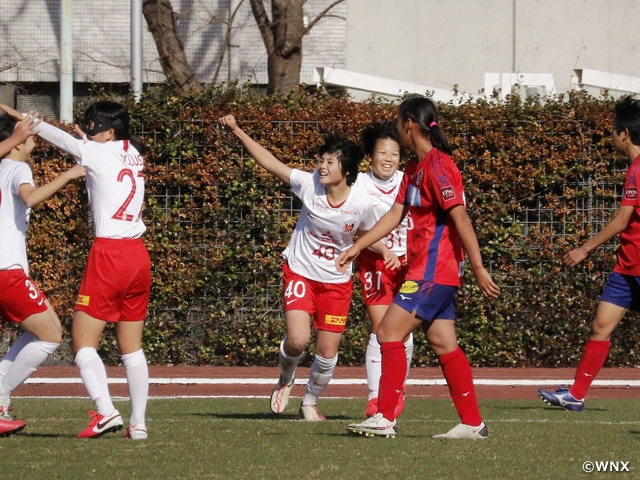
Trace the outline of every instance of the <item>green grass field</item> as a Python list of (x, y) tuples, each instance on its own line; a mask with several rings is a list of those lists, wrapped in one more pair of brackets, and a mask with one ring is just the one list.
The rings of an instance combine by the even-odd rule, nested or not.
[[(588, 410), (577, 413), (550, 408), (539, 401), (481, 401), (481, 410), (490, 431), (489, 439), (481, 441), (443, 441), (431, 439), (432, 435), (445, 432), (457, 423), (457, 416), (450, 400), (409, 399), (399, 423), (399, 435), (394, 439), (361, 437), (347, 432), (344, 425), (361, 420), (365, 400), (343, 400), (321, 399), (320, 410), (328, 417), (326, 422), (307, 423), (297, 420), (298, 399), (294, 399), (286, 412), (279, 416), (268, 413), (268, 399), (194, 399), (150, 400), (148, 411), (149, 440), (137, 442), (125, 439), (122, 432), (91, 440), (78, 440), (74, 436), (86, 426), (85, 412), (93, 407), (90, 402), (81, 400), (15, 398), (13, 415), (28, 422), (22, 433), (0, 439), (0, 476), (3, 480), (28, 478), (165, 479), (215, 478), (224, 479), (326, 478), (335, 479), (527, 479), (584, 477), (583, 462), (609, 461), (628, 462), (629, 473), (619, 473), (627, 478), (640, 478), (640, 410), (638, 401), (620, 400), (589, 401)], [(116, 407), (128, 416), (128, 402), (117, 402)], [(597, 476), (617, 474), (592, 473)]]

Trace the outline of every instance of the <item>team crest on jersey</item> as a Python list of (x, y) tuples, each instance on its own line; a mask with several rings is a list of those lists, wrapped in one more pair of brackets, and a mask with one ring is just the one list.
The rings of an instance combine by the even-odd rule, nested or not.
[(84, 295), (78, 295), (77, 302), (76, 300), (76, 305), (87, 306), (89, 306), (90, 298), (90, 296)]
[(351, 221), (344, 223), (343, 232), (344, 233), (351, 233), (355, 228), (355, 222)]
[(625, 189), (625, 191), (624, 198), (628, 200), (637, 200), (638, 196), (638, 192), (636, 187), (629, 187)]
[(405, 281), (402, 285), (401, 290), (400, 288), (400, 293), (415, 293), (419, 288), (419, 284), (414, 281)]
[(441, 188), (441, 195), (443, 199), (445, 202), (453, 199), (457, 197), (454, 190), (452, 186), (448, 185)]
[(326, 315), (325, 318), (325, 323), (328, 325), (332, 325), (341, 326), (346, 325), (347, 317), (347, 316)]
[(416, 177), (416, 181), (415, 183), (416, 185), (420, 185), (422, 184), (422, 180), (424, 175), (424, 171), (420, 169)]

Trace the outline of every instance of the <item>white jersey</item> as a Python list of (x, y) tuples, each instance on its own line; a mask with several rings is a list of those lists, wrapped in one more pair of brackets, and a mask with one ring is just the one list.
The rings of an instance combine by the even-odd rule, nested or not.
[(65, 132), (42, 121), (37, 128), (41, 137), (70, 154), (87, 170), (86, 184), (95, 230), (96, 237), (119, 239), (140, 237), (146, 228), (141, 218), (144, 198), (144, 180), (143, 175), (144, 159), (128, 140), (110, 141), (103, 143), (77, 139)]
[(28, 184), (35, 187), (31, 169), (28, 164), (4, 158), (0, 163), (0, 270), (22, 269), (28, 276), (28, 265), (26, 247), (26, 233), (28, 228), (30, 211), (19, 195), (19, 189), (21, 185)]
[(374, 224), (372, 201), (366, 196), (360, 194), (352, 187), (349, 197), (339, 206), (331, 205), (327, 198), (324, 186), (320, 184), (317, 170), (311, 173), (295, 169), (291, 172), (290, 183), (294, 194), (299, 197), (303, 205), (291, 239), (283, 255), (292, 271), (306, 278), (320, 282), (336, 284), (348, 282), (351, 276), (351, 263), (346, 274), (340, 273), (334, 264), (341, 252), (353, 245), (355, 233), (359, 230), (370, 230)]
[[(370, 171), (365, 173), (362, 172), (358, 174), (357, 181), (354, 187), (366, 193), (371, 199), (373, 203), (375, 222), (379, 221), (382, 216), (388, 212), (395, 202), (404, 173), (400, 171), (396, 171), (390, 179), (386, 180), (379, 179), (372, 174), (374, 173)], [(408, 214), (402, 222), (391, 232), (386, 237), (381, 240), (390, 251), (394, 253), (399, 257), (406, 254), (407, 246), (407, 232), (411, 221)]]

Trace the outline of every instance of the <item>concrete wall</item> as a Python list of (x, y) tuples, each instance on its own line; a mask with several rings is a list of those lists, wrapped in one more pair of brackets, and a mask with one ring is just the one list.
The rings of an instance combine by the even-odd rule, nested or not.
[(605, 71), (640, 78), (640, 36), (637, 23), (640, 16), (640, 0), (347, 0), (347, 70), (442, 88), (451, 88), (456, 84), (464, 93), (477, 94), (484, 85), (484, 72), (553, 73), (557, 93), (569, 90), (573, 68), (580, 68)]

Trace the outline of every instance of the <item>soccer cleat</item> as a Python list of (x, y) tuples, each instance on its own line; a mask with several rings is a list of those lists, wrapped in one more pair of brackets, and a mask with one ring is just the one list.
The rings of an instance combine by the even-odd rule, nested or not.
[(26, 424), (24, 421), (18, 420), (13, 420), (8, 412), (9, 408), (4, 407), (0, 405), (0, 436), (7, 436), (20, 431), (25, 428)]
[(582, 411), (584, 408), (584, 400), (576, 400), (567, 388), (558, 387), (555, 393), (542, 389), (538, 389), (538, 394), (543, 401), (551, 405), (561, 407), (571, 411)]
[(372, 399), (368, 401), (365, 412), (365, 418), (369, 418), (373, 416), (377, 413), (378, 410), (377, 405), (377, 398), (372, 398)]
[(488, 436), (488, 429), (483, 421), (479, 426), (473, 426), (460, 423), (448, 432), (446, 433), (433, 436), (434, 439), (450, 440), (451, 439), (486, 439)]
[(304, 419), (306, 421), (320, 421), (325, 420), (325, 417), (318, 412), (316, 405), (301, 405), (299, 411), (300, 418)]
[(145, 424), (138, 424), (134, 425), (130, 425), (126, 430), (125, 434), (125, 438), (129, 438), (133, 440), (146, 440), (148, 435), (147, 434), (147, 430)]
[(394, 411), (394, 417), (397, 419), (403, 411), (405, 403), (405, 393), (406, 385), (403, 385), (402, 391), (398, 397), (398, 402)]
[(90, 411), (89, 414), (91, 420), (88, 427), (77, 435), (77, 438), (96, 438), (110, 432), (115, 432), (123, 428), (123, 421), (120, 414), (116, 409), (110, 416), (103, 416), (96, 412)]
[(380, 413), (377, 413), (360, 424), (350, 424), (345, 428), (351, 432), (366, 436), (382, 436), (388, 438), (395, 438), (397, 431), (397, 424), (395, 420), (391, 421), (387, 419)]
[(282, 377), (280, 377), (271, 395), (270, 402), (270, 406), (273, 413), (279, 414), (283, 412), (286, 408), (289, 402), (289, 397), (293, 387), (295, 380), (295, 376), (293, 376), (288, 384), (284, 384), (282, 381)]

